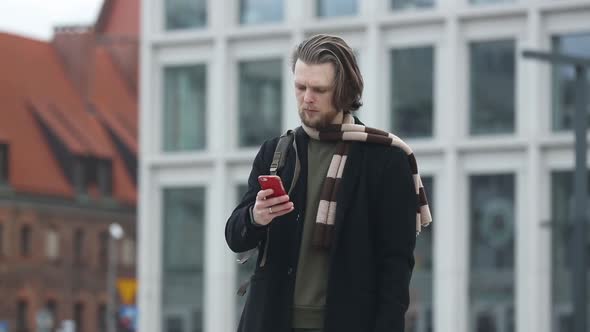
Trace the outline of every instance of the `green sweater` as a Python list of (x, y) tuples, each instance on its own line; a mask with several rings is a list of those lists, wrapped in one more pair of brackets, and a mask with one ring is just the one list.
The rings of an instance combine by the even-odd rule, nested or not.
[(323, 318), (326, 299), (326, 293), (329, 251), (312, 248), (312, 237), (322, 186), (328, 170), (332, 157), (336, 150), (336, 142), (321, 142), (310, 138), (308, 146), (308, 163), (307, 196), (303, 230), (296, 278), (293, 309), (293, 328), (323, 328)]

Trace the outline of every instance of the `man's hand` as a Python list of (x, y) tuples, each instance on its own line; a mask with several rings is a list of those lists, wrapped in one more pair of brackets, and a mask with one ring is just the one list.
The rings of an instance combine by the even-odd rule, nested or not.
[(262, 226), (267, 225), (275, 218), (279, 217), (291, 212), (294, 208), (293, 203), (289, 201), (289, 196), (285, 195), (267, 199), (267, 197), (273, 193), (272, 189), (258, 191), (255, 204), (252, 211), (255, 223)]

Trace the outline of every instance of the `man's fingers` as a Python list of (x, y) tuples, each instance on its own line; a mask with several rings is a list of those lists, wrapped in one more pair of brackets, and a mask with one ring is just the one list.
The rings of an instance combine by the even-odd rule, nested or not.
[[(293, 203), (291, 202), (287, 202), (287, 203), (275, 205), (270, 207), (271, 210), (272, 208), (272, 214), (273, 216), (282, 211), (287, 210), (293, 207)], [(270, 213), (270, 210), (269, 211)]]
[(265, 200), (261, 200), (257, 202), (257, 204), (260, 208), (264, 208), (273, 207), (273, 211), (275, 205), (283, 203), (288, 202), (290, 198), (289, 197), (288, 195), (284, 195), (282, 196), (273, 198), (269, 198)]
[(267, 199), (266, 198), (267, 196), (272, 195), (272, 193), (275, 191), (272, 189), (268, 189), (264, 190), (260, 190), (257, 194), (257, 198), (261, 200)]

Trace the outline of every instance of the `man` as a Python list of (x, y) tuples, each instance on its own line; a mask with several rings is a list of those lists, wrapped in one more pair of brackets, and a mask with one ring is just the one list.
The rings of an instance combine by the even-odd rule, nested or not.
[(240, 332), (289, 332), (293, 331), (356, 332), (404, 331), (404, 315), (409, 304), (409, 284), (414, 262), (413, 253), (417, 231), (421, 224), (430, 223), (430, 215), (413, 156), (409, 147), (393, 135), (364, 126), (350, 114), (361, 106), (363, 81), (352, 49), (341, 38), (325, 35), (316, 35), (299, 44), (293, 55), (294, 87), (302, 126), (295, 130), (295, 145), (288, 151), (285, 167), (280, 175), (289, 194), (271, 199), (272, 189), (262, 191), (257, 180), (259, 175), (267, 175), (279, 138), (265, 141), (255, 159), (248, 183), (248, 191), (227, 221), (225, 233), (228, 245), (234, 252), (243, 252), (255, 248), (259, 249), (256, 270), (251, 279), (247, 300), (238, 328)]

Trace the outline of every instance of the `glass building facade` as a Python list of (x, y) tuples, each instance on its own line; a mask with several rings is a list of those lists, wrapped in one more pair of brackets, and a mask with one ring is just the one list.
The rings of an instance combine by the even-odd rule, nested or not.
[(522, 57), (523, 49), (550, 50), (590, 57), (590, 2), (539, 0), (533, 3), (516, 0), (360, 0), (256, 0), (222, 1), (148, 0), (142, 2), (143, 41), (141, 75), (141, 143), (139, 224), (140, 330), (146, 332), (235, 332), (246, 297), (236, 296), (239, 286), (251, 276), (255, 261), (237, 265), (238, 255), (228, 249), (224, 239), (225, 222), (244, 192), (253, 159), (261, 143), (299, 125), (291, 69), (291, 54), (294, 46), (306, 37), (320, 32), (341, 35), (355, 51), (365, 80), (363, 107), (355, 114), (367, 125), (393, 132), (413, 146), (431, 203), (435, 223), (420, 234), (414, 255), (416, 262), (410, 289), (411, 303), (406, 316), (407, 332), (565, 332), (571, 327), (570, 254), (569, 248), (574, 156), (571, 135), (575, 93), (573, 69), (561, 66), (540, 65)]

